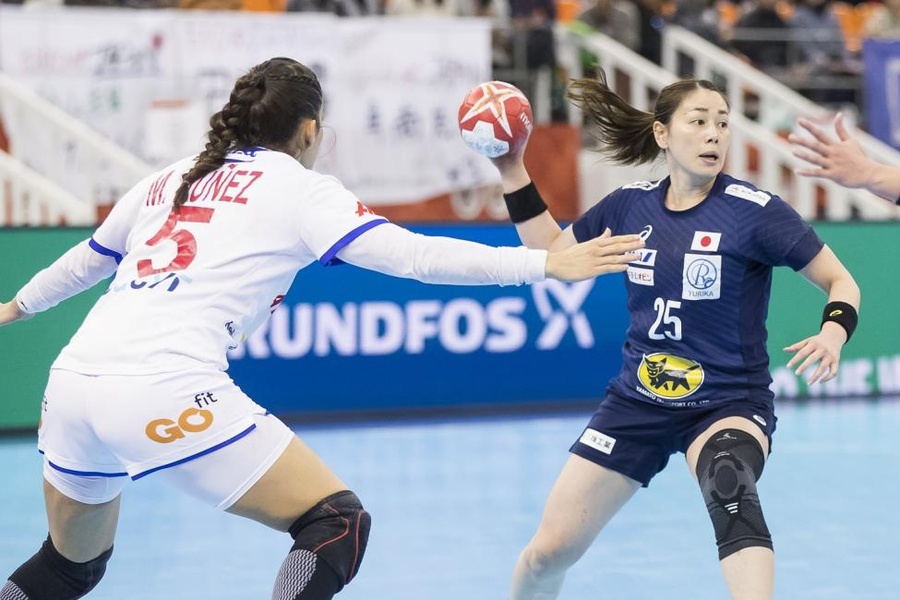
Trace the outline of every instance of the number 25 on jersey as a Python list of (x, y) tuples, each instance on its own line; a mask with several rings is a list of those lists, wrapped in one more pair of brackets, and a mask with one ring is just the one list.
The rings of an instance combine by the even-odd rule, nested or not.
[(657, 312), (656, 318), (648, 332), (650, 339), (655, 340), (662, 340), (667, 338), (673, 340), (682, 340), (682, 323), (680, 317), (674, 314), (676, 309), (681, 309), (681, 302), (673, 300), (664, 300), (663, 298), (657, 297), (654, 302), (654, 308)]

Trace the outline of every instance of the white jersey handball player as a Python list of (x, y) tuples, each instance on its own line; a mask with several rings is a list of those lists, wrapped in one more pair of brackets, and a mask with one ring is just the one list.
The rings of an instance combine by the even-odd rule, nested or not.
[(637, 236), (604, 237), (555, 253), (518, 247), (496, 248), (456, 239), (415, 234), (376, 215), (336, 179), (311, 171), (321, 139), (322, 89), (314, 72), (290, 58), (275, 58), (257, 65), (236, 81), (228, 103), (210, 119), (209, 143), (200, 155), (181, 160), (138, 183), (117, 204), (95, 233), (26, 283), (13, 300), (0, 305), (0, 325), (6, 325), (47, 309), (113, 275), (110, 285), (52, 367), (43, 402), (39, 432), (49, 533), (41, 548), (12, 574), (0, 590), (0, 600), (68, 600), (86, 595), (100, 582), (112, 553), (122, 489), (126, 483), (154, 473), (210, 505), (289, 533), (294, 541), (273, 586), (273, 600), (329, 600), (356, 575), (365, 551), (371, 519), (359, 499), (287, 426), (241, 392), (227, 374), (226, 353), (256, 329), (280, 303), (298, 271), (316, 261), (326, 264), (343, 262), (388, 274), (432, 283), (518, 285), (554, 278), (572, 281), (625, 270), (633, 252), (644, 244)]

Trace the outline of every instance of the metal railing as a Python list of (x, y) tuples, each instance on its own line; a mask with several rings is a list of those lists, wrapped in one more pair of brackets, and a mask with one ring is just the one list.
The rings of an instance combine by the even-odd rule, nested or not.
[(11, 151), (15, 158), (5, 155), (0, 169), (0, 189), (5, 190), (0, 198), (6, 206), (0, 212), (0, 225), (51, 225), (60, 223), (87, 225), (96, 223), (98, 206), (113, 204), (123, 192), (154, 170), (151, 166), (66, 113), (33, 91), (0, 72), (0, 115), (10, 140)]
[[(678, 26), (667, 26), (663, 33), (662, 64), (674, 73), (680, 60), (685, 57), (692, 61), (694, 76), (714, 81), (726, 91), (732, 108), (732, 130), (739, 129), (737, 137), (756, 144), (760, 186), (783, 191), (786, 199), (794, 204), (804, 217), (843, 220), (854, 218), (877, 220), (900, 218), (900, 210), (864, 190), (848, 190), (829, 181), (808, 179), (792, 175), (794, 168), (801, 163), (791, 155), (791, 145), (784, 139), (787, 132), (794, 130), (797, 118), (801, 116), (821, 121), (830, 120), (831, 111), (813, 102), (789, 87), (770, 77), (706, 40)], [(863, 131), (856, 129), (853, 133), (869, 156), (880, 162), (900, 166), (900, 152)], [(732, 158), (729, 169), (739, 177), (746, 145), (733, 138)], [(754, 117), (740, 119), (740, 128), (735, 127), (735, 115), (749, 115)], [(747, 180), (756, 181), (755, 177), (747, 176)]]
[[(801, 164), (792, 154), (792, 147), (784, 137), (799, 116), (820, 117), (827, 111), (714, 45), (679, 27), (666, 26), (663, 37), (663, 68), (636, 54), (609, 37), (598, 33), (585, 36), (563, 29), (557, 30), (561, 61), (573, 76), (581, 75), (580, 51), (587, 51), (597, 56), (598, 64), (606, 72), (611, 89), (638, 108), (650, 111), (658, 90), (675, 80), (680, 52), (694, 61), (696, 76), (712, 80), (723, 86), (731, 104), (730, 129), (732, 136), (726, 170), (733, 176), (749, 181), (780, 196), (792, 205), (806, 219), (848, 220), (852, 219), (879, 220), (900, 218), (900, 209), (863, 190), (849, 190), (829, 181), (797, 177), (793, 170)], [(900, 165), (900, 153), (860, 130), (856, 134), (871, 157), (883, 162)], [(601, 161), (596, 161), (597, 176), (620, 182), (616, 168)], [(653, 166), (643, 170), (631, 169), (634, 174), (654, 174)], [(759, 102), (758, 108), (747, 104), (754, 96)]]
[(0, 151), (0, 224), (8, 226), (43, 225), (90, 225), (96, 222), (96, 210), (89, 205), (36, 172), (6, 152)]

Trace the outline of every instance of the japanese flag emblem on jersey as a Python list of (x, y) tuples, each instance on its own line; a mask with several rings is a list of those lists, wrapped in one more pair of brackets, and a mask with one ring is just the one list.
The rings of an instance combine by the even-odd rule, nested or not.
[(722, 233), (716, 232), (696, 231), (693, 238), (692, 244), (690, 249), (693, 251), (710, 252), (718, 252), (720, 240)]
[(682, 298), (686, 300), (714, 300), (720, 298), (722, 273), (721, 266), (721, 255), (694, 254), (688, 253), (684, 255), (683, 280), (683, 289)]

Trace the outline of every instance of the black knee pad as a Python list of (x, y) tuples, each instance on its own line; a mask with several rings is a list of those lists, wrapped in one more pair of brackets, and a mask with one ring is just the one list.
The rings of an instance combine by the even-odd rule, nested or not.
[(0, 597), (20, 600), (73, 600), (81, 598), (92, 590), (103, 576), (112, 553), (112, 547), (98, 557), (85, 563), (75, 563), (62, 556), (56, 549), (48, 536), (41, 549), (10, 576), (9, 580), (24, 596), (19, 595), (9, 584), (0, 591)]
[(744, 548), (755, 546), (773, 548), (771, 537), (766, 525), (757, 492), (756, 482), (761, 475), (765, 462), (763, 451), (758, 441), (750, 434), (738, 429), (725, 429), (712, 436), (702, 448), (697, 463), (697, 474), (701, 490), (714, 527), (720, 560)]
[(372, 518), (364, 509), (358, 497), (352, 491), (342, 491), (327, 497), (295, 521), (288, 530), (295, 541), (288, 559), (295, 564), (290, 570), (298, 569), (305, 574), (302, 579), (312, 581), (316, 576), (316, 560), (324, 561), (336, 577), (336, 593), (352, 580), (357, 573), (365, 552)]

